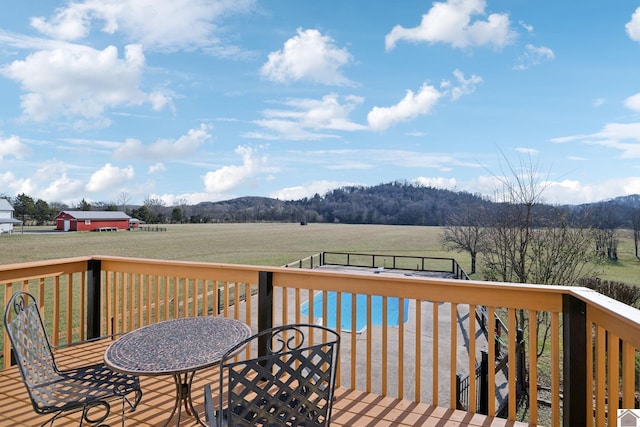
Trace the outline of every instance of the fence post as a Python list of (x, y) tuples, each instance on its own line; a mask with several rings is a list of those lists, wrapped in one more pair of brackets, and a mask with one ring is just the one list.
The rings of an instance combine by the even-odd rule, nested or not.
[[(273, 272), (260, 271), (258, 281), (258, 331), (262, 331), (269, 328), (273, 327)], [(258, 341), (258, 357), (267, 355), (267, 345), (269, 338), (268, 336), (261, 336)]]
[(87, 268), (87, 310), (86, 315), (87, 337), (89, 339), (97, 338), (101, 336), (100, 325), (101, 291), (101, 260), (96, 260), (92, 259), (88, 261)]
[(563, 426), (567, 427), (581, 425), (587, 425), (587, 392), (591, 393), (592, 387), (586, 383), (586, 370), (587, 348), (586, 341), (587, 333), (586, 310), (586, 303), (568, 294), (563, 294)]
[(456, 376), (456, 409), (459, 410), (466, 410), (463, 407), (460, 394), (461, 394), (461, 374), (457, 373)]
[(494, 351), (496, 359), (497, 357), (498, 359), (501, 353), (501, 344), (499, 339), (501, 336), (501, 327), (499, 319), (496, 318), (494, 324), (495, 322), (494, 335), (494, 345), (495, 351)]
[(489, 392), (488, 373), (489, 367), (488, 352), (482, 349), (481, 354), (480, 379), (479, 384), (480, 388), (479, 393), (479, 403), (477, 411), (479, 414), (488, 415), (488, 406)]
[(522, 329), (516, 329), (516, 374), (516, 398), (518, 402), (521, 395), (525, 388), (524, 384), (525, 376), (525, 364), (524, 341), (524, 335)]

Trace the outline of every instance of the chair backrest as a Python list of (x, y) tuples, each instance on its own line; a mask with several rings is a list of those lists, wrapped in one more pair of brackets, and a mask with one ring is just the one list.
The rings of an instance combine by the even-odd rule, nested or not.
[(53, 354), (35, 298), (29, 293), (20, 291), (13, 295), (7, 305), (5, 311), (4, 322), (21, 375), (26, 386), (35, 409), (38, 410), (38, 396), (35, 389), (41, 385), (51, 383), (61, 378)]
[[(220, 395), (220, 408), (227, 407), (224, 416), (229, 426), (328, 426), (330, 421), (335, 383), (336, 369), (339, 353), (340, 335), (334, 331), (319, 325), (294, 324), (267, 329), (247, 339), (230, 350), (221, 360), (220, 390), (224, 390)], [(257, 357), (247, 360), (235, 360), (235, 356), (245, 345), (257, 346)], [(218, 420), (224, 418), (218, 415)]]

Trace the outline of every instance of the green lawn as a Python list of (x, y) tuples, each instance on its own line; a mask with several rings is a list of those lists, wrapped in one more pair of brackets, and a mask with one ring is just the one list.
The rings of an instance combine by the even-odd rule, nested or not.
[[(246, 223), (242, 224), (202, 224), (168, 225), (167, 232), (132, 232), (128, 231), (100, 233), (88, 232), (32, 233), (52, 228), (26, 228), (23, 235), (17, 227), (13, 235), (0, 235), (0, 264), (4, 264), (87, 255), (110, 255), (147, 258), (279, 266), (322, 251), (342, 251), (385, 254), (443, 257), (453, 257), (466, 269), (470, 269), (470, 260), (467, 254), (446, 251), (439, 242), (441, 227), (369, 225), (318, 224), (302, 226), (296, 223)], [(640, 285), (640, 261), (635, 257), (633, 243), (630, 232), (620, 231), (619, 260), (599, 267), (598, 277)], [(482, 256), (478, 266), (481, 272)], [(483, 279), (478, 273), (475, 279)]]

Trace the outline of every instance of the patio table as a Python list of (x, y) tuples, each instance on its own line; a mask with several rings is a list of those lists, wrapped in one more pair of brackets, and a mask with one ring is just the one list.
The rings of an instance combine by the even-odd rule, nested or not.
[(203, 424), (194, 408), (191, 396), (191, 385), (196, 371), (216, 365), (227, 350), (237, 343), (251, 336), (251, 328), (243, 322), (231, 318), (203, 316), (170, 320), (148, 325), (127, 333), (112, 343), (105, 351), (104, 361), (107, 366), (115, 371), (140, 376), (149, 376), (172, 375), (176, 386), (176, 396), (174, 408), (164, 426), (168, 425), (177, 411), (177, 424), (180, 423), (182, 402), (187, 413), (195, 418), (198, 423)]

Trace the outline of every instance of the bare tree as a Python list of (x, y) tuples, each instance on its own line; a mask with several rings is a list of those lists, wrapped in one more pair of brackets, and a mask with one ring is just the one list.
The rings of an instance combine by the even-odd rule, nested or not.
[(444, 228), (441, 237), (441, 241), (443, 245), (451, 250), (459, 252), (468, 252), (471, 258), (471, 267), (470, 274), (476, 274), (477, 256), (482, 250), (486, 228), (483, 224), (485, 216), (483, 206), (474, 206), (466, 205), (460, 210), (451, 212), (448, 217), (447, 224)]
[(635, 251), (635, 256), (638, 257), (638, 247), (640, 240), (640, 208), (634, 208), (631, 215), (631, 219), (633, 232)]
[(617, 252), (618, 239), (617, 234), (617, 221), (613, 214), (612, 210), (605, 206), (600, 205), (591, 209), (588, 213), (594, 226), (593, 229), (593, 235), (597, 254), (601, 257), (614, 261), (618, 259)]
[(487, 259), (485, 270), (488, 279), (509, 282), (528, 283), (528, 270), (527, 259), (534, 229), (535, 208), (542, 203), (542, 194), (547, 185), (541, 177), (540, 166), (529, 157), (527, 162), (520, 160), (518, 169), (505, 158), (506, 167), (501, 167), (502, 174), (495, 177), (501, 186), (495, 193), (496, 205), (490, 223), (491, 232), (487, 233), (485, 242)]
[(181, 212), (181, 223), (184, 222), (189, 222), (188, 202), (186, 198), (182, 198), (178, 199), (175, 204), (176, 207), (180, 208)]
[(164, 208), (164, 203), (161, 199), (153, 198), (149, 196), (144, 201), (142, 205), (148, 209), (152, 216), (152, 221), (162, 223), (166, 221), (163, 214)]
[[(592, 234), (580, 223), (569, 223), (563, 212), (559, 209), (549, 211), (544, 209), (542, 196), (548, 182), (540, 172), (540, 166), (529, 157), (527, 161), (520, 161), (517, 168), (507, 161), (506, 173), (497, 178), (502, 187), (496, 193), (496, 210), (493, 215), (488, 232), (484, 233), (483, 253), (485, 257), (484, 274), (486, 279), (499, 281), (556, 285), (575, 285), (580, 277), (589, 273), (593, 252), (589, 250), (592, 243)], [(537, 326), (535, 331), (538, 354), (542, 354), (549, 335), (550, 322), (547, 312), (536, 312), (536, 319), (528, 319), (527, 311), (521, 310), (516, 313), (518, 327), (524, 331), (532, 321)]]
[(126, 207), (131, 197), (128, 193), (123, 191), (118, 196), (118, 204), (121, 208), (121, 212), (125, 212)]

